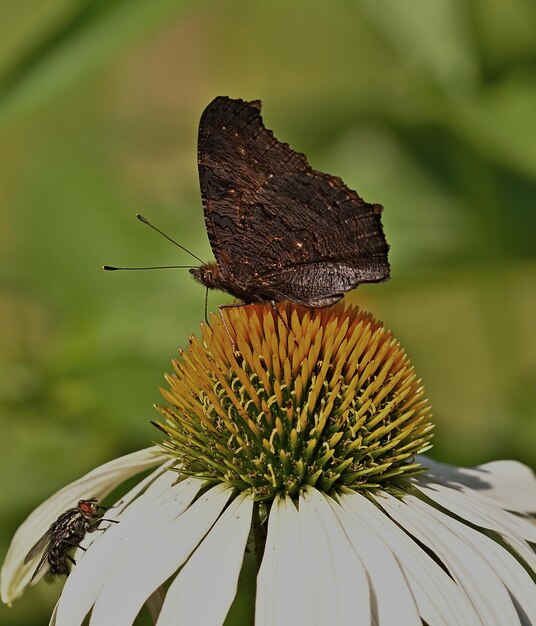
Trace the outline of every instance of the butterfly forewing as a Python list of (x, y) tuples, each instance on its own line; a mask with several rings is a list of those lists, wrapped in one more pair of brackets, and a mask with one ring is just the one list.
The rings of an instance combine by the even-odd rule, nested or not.
[(218, 96), (206, 109), (200, 121), (198, 151), (200, 182), (208, 235), (222, 275), (233, 280), (251, 294), (251, 300), (291, 300), (312, 306), (324, 306), (341, 297), (342, 293), (363, 282), (378, 282), (389, 278), (388, 248), (381, 225), (381, 206), (367, 203), (345, 185), (340, 178), (312, 170), (304, 156), (276, 139), (271, 131), (265, 128), (260, 113), (260, 101), (246, 102)]

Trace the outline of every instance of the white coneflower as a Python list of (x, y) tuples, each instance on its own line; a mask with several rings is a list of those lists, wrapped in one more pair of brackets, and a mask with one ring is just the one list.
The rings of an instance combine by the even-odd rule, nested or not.
[(87, 535), (57, 605), (51, 622), (59, 626), (77, 626), (91, 613), (90, 624), (97, 626), (132, 625), (145, 602), (158, 626), (182, 624), (222, 625), (236, 594), (238, 579), (248, 542), (259, 558), (255, 612), (256, 625), (343, 624), (398, 626), (427, 624), (431, 626), (536, 624), (536, 555), (529, 542), (536, 542), (536, 523), (525, 513), (536, 510), (536, 480), (530, 470), (514, 462), (496, 462), (469, 470), (438, 464), (420, 455), (429, 448), (432, 428), (428, 404), (410, 362), (390, 332), (368, 314), (340, 305), (323, 310), (255, 305), (229, 309), (204, 328), (201, 340), (194, 338), (175, 364), (160, 410), (166, 421), (158, 426), (167, 436), (161, 445), (108, 463), (59, 492), (38, 508), (17, 531), (2, 570), (1, 598), (9, 604), (23, 592), (35, 569), (35, 562), (22, 563), (29, 549), (57, 516), (81, 498), (105, 496), (125, 479), (153, 465), (158, 467), (105, 514), (119, 522)]

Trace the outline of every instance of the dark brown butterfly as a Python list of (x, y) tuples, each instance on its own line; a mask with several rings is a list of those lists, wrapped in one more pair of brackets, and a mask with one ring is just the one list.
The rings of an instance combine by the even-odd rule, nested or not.
[(207, 106), (200, 120), (198, 143), (198, 162), (202, 197), (207, 231), (216, 262), (189, 270), (205, 286), (226, 291), (246, 303), (285, 300), (311, 307), (325, 307), (340, 300), (345, 292), (364, 282), (380, 282), (389, 278), (388, 248), (381, 222), (382, 205), (368, 204), (338, 178), (312, 169), (305, 156), (292, 150), (289, 145), (278, 141), (270, 130), (265, 128), (260, 114), (261, 102), (217, 97)]
[(101, 517), (105, 507), (99, 506), (96, 498), (78, 501), (77, 506), (69, 509), (60, 515), (26, 555), (24, 562), (26, 564), (43, 552), (32, 577), (32, 581), (47, 561), (52, 575), (68, 575), (69, 571), (67, 560), (76, 565), (74, 560), (69, 554), (74, 548), (79, 547), (86, 534), (97, 530), (100, 523), (106, 521), (117, 523), (117, 520), (106, 520)]
[[(243, 303), (288, 301), (311, 307), (329, 306), (342, 298), (345, 292), (365, 282), (380, 282), (389, 279), (388, 249), (381, 223), (382, 206), (365, 202), (339, 178), (312, 169), (303, 154), (293, 151), (288, 144), (279, 142), (264, 125), (260, 113), (261, 101), (250, 102), (219, 96), (207, 106), (200, 120), (198, 140), (198, 164), (206, 227), (216, 262), (199, 266), (159, 266), (155, 268), (123, 268), (104, 266), (106, 270), (129, 269), (163, 269), (171, 267), (188, 267), (195, 278), (208, 288), (221, 289), (240, 299)], [(139, 215), (139, 219), (197, 259), (195, 255)]]

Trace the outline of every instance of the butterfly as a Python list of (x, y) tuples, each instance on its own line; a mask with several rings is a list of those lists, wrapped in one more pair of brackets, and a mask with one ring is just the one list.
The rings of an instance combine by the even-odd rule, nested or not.
[(69, 554), (74, 548), (79, 547), (86, 534), (97, 530), (101, 522), (106, 521), (117, 523), (117, 520), (106, 520), (101, 517), (105, 507), (99, 506), (97, 498), (78, 501), (77, 506), (69, 509), (60, 515), (30, 550), (24, 560), (24, 564), (28, 563), (43, 552), (32, 577), (32, 581), (47, 562), (52, 575), (69, 575), (67, 559), (76, 565), (74, 560)]
[(221, 96), (214, 99), (205, 109), (200, 120), (198, 139), (198, 164), (202, 199), (207, 232), (216, 262), (189, 269), (194, 278), (207, 287), (226, 291), (244, 303), (288, 301), (310, 307), (324, 307), (336, 303), (348, 291), (362, 283), (386, 281), (389, 277), (388, 247), (381, 223), (382, 205), (366, 203), (356, 192), (348, 188), (340, 178), (312, 169), (305, 155), (294, 151), (288, 144), (280, 142), (263, 124), (260, 100), (250, 102)]

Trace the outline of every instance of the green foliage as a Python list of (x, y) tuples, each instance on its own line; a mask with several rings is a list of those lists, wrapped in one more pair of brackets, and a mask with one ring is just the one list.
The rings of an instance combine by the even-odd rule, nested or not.
[[(217, 94), (263, 99), (265, 122), (281, 138), (308, 155), (313, 166), (337, 174), (369, 201), (382, 202), (393, 270), (391, 283), (362, 287), (349, 297), (385, 321), (407, 350), (426, 386), (437, 420), (435, 457), (467, 465), (510, 456), (534, 465), (536, 434), (534, 378), (536, 360), (535, 313), (536, 129), (536, 4), (530, 0), (351, 0), (347, 2), (250, 2), (243, 0), (197, 3), (168, 0), (9, 0), (3, 3), (0, 25), (0, 315), (0, 463), (1, 557), (20, 520), (51, 492), (103, 461), (151, 443), (159, 435), (149, 424), (169, 360), (202, 320), (204, 293), (185, 272), (106, 274), (98, 269), (104, 263), (131, 265), (190, 262), (186, 255), (142, 227), (133, 217), (138, 210), (205, 259), (210, 259), (198, 191), (195, 144), (198, 120), (203, 107)], [(58, 589), (41, 584), (12, 609), (0, 608), (0, 623), (12, 626), (45, 623)], [(225, 299), (211, 294), (211, 308)]]

